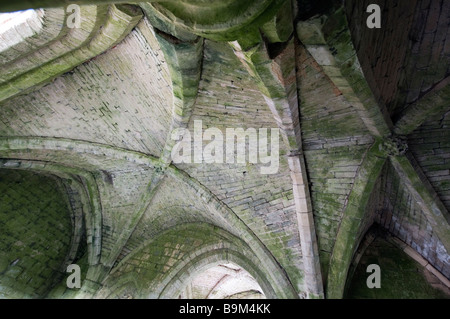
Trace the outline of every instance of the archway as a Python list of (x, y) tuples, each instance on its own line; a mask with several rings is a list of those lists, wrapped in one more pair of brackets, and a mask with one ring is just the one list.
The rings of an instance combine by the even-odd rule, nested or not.
[(232, 262), (224, 262), (203, 271), (192, 279), (186, 286), (184, 290), (179, 296), (180, 299), (265, 299), (266, 297), (261, 287), (254, 277), (247, 270)]
[(78, 250), (78, 245), (73, 235), (75, 219), (71, 211), (68, 199), (62, 188), (61, 180), (54, 176), (21, 170), (5, 169), (0, 169), (0, 298), (45, 298), (52, 288), (63, 280), (66, 266), (76, 257)]

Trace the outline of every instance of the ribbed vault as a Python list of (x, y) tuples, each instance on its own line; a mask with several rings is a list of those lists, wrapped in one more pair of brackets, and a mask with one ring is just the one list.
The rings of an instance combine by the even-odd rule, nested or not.
[[(449, 81), (450, 64), (448, 2), (437, 0), (386, 3), (382, 1), (309, 1), (305, 0), (225, 1), (156, 1), (121, 5), (120, 1), (70, 1), (81, 6), (81, 27), (70, 28), (66, 1), (19, 1), (0, 5), (0, 12), (36, 8), (0, 19), (4, 28), (0, 30), (0, 166), (2, 188), (22, 175), (37, 176), (62, 193), (72, 221), (72, 235), (67, 237), (66, 257), (58, 263), (61, 268), (70, 262), (83, 264), (83, 287), (72, 292), (61, 283), (29, 295), (75, 298), (149, 298), (265, 296), (271, 298), (343, 298), (372, 224), (379, 225), (421, 257), (444, 284), (448, 283), (450, 242)], [(275, 174), (262, 174), (263, 163), (174, 163), (171, 156), (180, 151), (181, 134), (174, 138), (174, 131), (194, 132), (199, 122), (206, 128), (279, 129), (279, 166)], [(381, 30), (365, 28), (366, 6), (375, 2), (384, 7)], [(232, 290), (229, 283), (242, 281), (243, 289)], [(0, 243), (12, 238), (10, 232), (1, 232)], [(12, 262), (1, 257), (0, 272)], [(15, 27), (5, 27), (10, 19), (17, 19)]]

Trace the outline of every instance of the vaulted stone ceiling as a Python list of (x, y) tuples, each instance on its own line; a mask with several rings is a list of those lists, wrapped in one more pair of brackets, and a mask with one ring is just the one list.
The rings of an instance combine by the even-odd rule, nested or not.
[[(17, 1), (0, 5), (0, 10), (7, 11), (35, 8), (21, 23), (1, 32), (0, 62), (0, 182), (7, 186), (23, 174), (57, 188), (66, 198), (64, 211), (72, 219), (72, 231), (66, 231), (66, 246), (55, 248), (56, 257), (67, 251), (67, 258), (60, 258), (60, 269), (71, 262), (82, 265), (82, 289), (67, 289), (64, 280), (49, 287), (16, 292), (8, 288), (4, 296), (103, 298), (177, 298), (208, 276), (221, 282), (223, 265), (236, 265), (261, 287), (262, 293), (269, 298), (343, 298), (360, 245), (373, 224), (380, 225), (428, 263), (427, 268), (447, 284), (450, 276), (450, 158), (450, 90), (449, 3), (445, 1), (311, 1), (265, 0), (245, 1), (225, 0), (155, 1), (123, 5), (118, 1), (70, 1), (81, 5), (80, 28), (69, 28), (65, 1)], [(261, 174), (264, 163), (173, 163), (172, 156), (180, 145), (171, 133), (184, 128), (194, 133), (197, 120), (204, 126), (225, 132), (227, 128), (280, 129), (279, 168), (274, 174)], [(0, 272), (11, 282), (20, 275), (22, 282), (33, 278), (37, 262), (10, 254), (1, 257)], [(377, 2), (382, 8), (381, 30), (366, 28), (367, 6)], [(255, 295), (255, 288), (247, 291), (220, 292), (222, 297)], [(45, 254), (38, 264), (54, 263), (56, 258)], [(38, 189), (39, 182), (24, 184), (39, 195)], [(56, 213), (52, 210), (44, 220), (51, 225)], [(2, 233), (2, 244), (14, 240)], [(202, 287), (213, 293), (214, 284), (209, 283)], [(20, 273), (8, 270), (13, 266), (20, 267)], [(22, 200), (39, 201), (37, 195)]]

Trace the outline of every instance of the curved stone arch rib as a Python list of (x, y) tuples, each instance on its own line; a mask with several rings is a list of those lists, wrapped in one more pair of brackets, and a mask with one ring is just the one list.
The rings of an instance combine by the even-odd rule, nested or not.
[(70, 209), (71, 214), (72, 234), (70, 245), (70, 248), (65, 261), (60, 269), (63, 274), (66, 270), (68, 265), (72, 264), (75, 259), (81, 244), (81, 241), (83, 233), (83, 207), (77, 207), (74, 203), (82, 203), (81, 196), (77, 189), (79, 185), (74, 186), (70, 185), (73, 183), (71, 179), (69, 183), (66, 179), (55, 178), (58, 186), (62, 191), (64, 199), (67, 205)]
[[(75, 214), (84, 215), (87, 239), (88, 251), (88, 260), (90, 265), (95, 265), (99, 263), (101, 252), (101, 231), (102, 225), (101, 204), (100, 202), (95, 180), (90, 174), (82, 170), (66, 167), (58, 164), (52, 163), (28, 160), (4, 159), (0, 159), (0, 168), (7, 169), (11, 169), (26, 170), (48, 174), (64, 179), (72, 181), (71, 185), (65, 184), (65, 186), (74, 189), (80, 197), (82, 206), (81, 208), (82, 212), (75, 212)], [(67, 260), (73, 260), (78, 249), (79, 240), (73, 238), (71, 245), (71, 252), (73, 255), (68, 256)], [(81, 228), (81, 220), (76, 217), (74, 228)]]
[(183, 267), (179, 269), (177, 273), (173, 272), (171, 275), (171, 279), (160, 293), (158, 297), (163, 299), (170, 298), (175, 298), (180, 294), (186, 283), (191, 278), (212, 267), (217, 266), (223, 263), (227, 263), (232, 262), (240, 266), (251, 274), (262, 288), (265, 295), (270, 299), (281, 298), (275, 291), (271, 284), (267, 282), (269, 280), (258, 270), (258, 266), (252, 260), (248, 258), (241, 252), (225, 245), (222, 247), (213, 246), (203, 250), (208, 250), (200, 254), (195, 253), (189, 256), (188, 260)]
[[(201, 1), (153, 0), (149, 0), (144, 4), (138, 1), (128, 1), (128, 3), (141, 4), (148, 11), (155, 11), (154, 15), (165, 24), (176, 24), (178, 29), (183, 29), (182, 33), (187, 33), (192, 32), (204, 37), (209, 37), (216, 40), (223, 41), (228, 41), (235, 40), (240, 36), (249, 32), (250, 28), (253, 34), (261, 27), (270, 21), (286, 3), (290, 4), (290, 0), (254, 0), (250, 1), (232, 0), (217, 0), (213, 1), (207, 6)], [(60, 0), (52, 0), (40, 1), (36, 0), (26, 1), (21, 0), (10, 3), (2, 3), (0, 6), (0, 12), (14, 11), (32, 8), (51, 7), (61, 7), (72, 3), (80, 5), (85, 4), (104, 5), (110, 3), (119, 3), (124, 1), (118, 0), (97, 0), (93, 1), (81, 0), (74, 1)], [(218, 23), (209, 17), (219, 17), (223, 20)], [(202, 17), (204, 21), (200, 21)]]
[(390, 135), (393, 128), (393, 124), (389, 116), (385, 105), (381, 105), (377, 100), (365, 77), (373, 74), (363, 74), (372, 71), (368, 70), (362, 70), (357, 53), (352, 40), (344, 6), (340, 6), (332, 15), (326, 16), (314, 17), (306, 21), (301, 21), (297, 24), (296, 29), (298, 37), (311, 55), (322, 68), (324, 72), (336, 86), (343, 95), (353, 106), (369, 131), (376, 137), (386, 137)]
[[(231, 280), (234, 278), (228, 274), (226, 274), (222, 276), (208, 292), (205, 298), (206, 299), (211, 299), (210, 297), (218, 295), (221, 288), (225, 285)], [(245, 275), (241, 275), (244, 277), (245, 277)]]
[[(52, 138), (32, 137), (20, 137), (16, 138), (0, 138), (0, 157), (26, 160), (43, 161), (41, 154), (43, 150), (47, 154), (51, 151), (55, 153), (51, 157), (51, 163), (56, 163), (62, 171), (68, 171), (83, 177), (85, 188), (91, 201), (91, 205), (95, 214), (88, 218), (86, 224), (93, 224), (98, 226), (92, 228), (93, 248), (90, 254), (91, 265), (99, 265), (105, 261), (102, 252), (101, 240), (103, 208), (96, 178), (89, 172), (92, 170), (97, 172), (96, 165), (80, 164), (80, 159), (95, 161), (95, 158), (89, 158), (89, 156), (100, 156), (112, 162), (112, 168), (119, 166), (124, 162), (135, 165), (140, 165), (152, 168), (155, 168), (158, 160), (150, 156), (135, 152), (100, 144), (76, 140)], [(139, 216), (145, 211), (145, 207), (148, 203), (148, 199), (152, 197), (153, 192), (150, 189), (145, 195), (140, 208), (135, 217), (131, 221), (133, 226), (139, 220)], [(156, 174), (151, 186), (152, 190), (164, 176), (160, 174)], [(91, 271), (93, 275), (89, 275), (89, 280), (99, 275), (95, 271)], [(113, 266), (114, 260), (107, 259), (105, 264)], [(127, 234), (122, 234), (120, 238), (122, 242), (127, 240)], [(88, 239), (91, 238), (88, 229)], [(99, 273), (103, 274), (106, 270), (103, 270)], [(74, 156), (68, 156), (67, 152)], [(120, 246), (117, 253), (120, 253)], [(114, 254), (110, 257), (114, 258)]]
[(126, 37), (142, 18), (142, 12), (136, 7), (109, 5), (106, 18), (97, 32), (90, 33), (87, 39), (81, 47), (70, 50), (63, 55), (30, 71), (7, 82), (0, 85), (0, 102), (17, 95), (27, 93), (34, 89), (45, 84), (49, 81), (83, 63), (97, 56), (118, 43)]
[[(22, 57), (32, 51), (34, 51), (46, 45), (63, 37), (68, 31), (64, 26), (66, 15), (63, 8), (54, 8), (50, 9), (41, 9), (35, 10), (31, 16), (19, 24), (19, 28), (24, 28), (29, 32), (22, 33), (18, 33), (16, 28), (8, 30), (0, 34), (0, 38), (5, 38), (11, 33), (19, 37), (21, 41), (4, 49), (0, 53), (0, 64), (5, 64), (10, 63)], [(3, 45), (8, 45), (8, 41), (4, 41)]]
[[(69, 151), (78, 156), (89, 154), (92, 155), (99, 155), (111, 159), (125, 161), (139, 165), (144, 165), (153, 168), (157, 167), (159, 163), (157, 159), (151, 156), (136, 152), (117, 148), (96, 143), (74, 140), (54, 138), (30, 137), (9, 137), (7, 138), (0, 138), (0, 157), (13, 158), (17, 158), (21, 151), (26, 151), (24, 160), (33, 159), (33, 151), (51, 150), (56, 152), (61, 151)], [(259, 239), (233, 211), (222, 202), (205, 187), (185, 173), (180, 171), (173, 166), (169, 166), (165, 172), (180, 181), (185, 183), (194, 190), (210, 209), (214, 212), (219, 212), (219, 216), (224, 219), (226, 223), (233, 227), (238, 231), (241, 238), (252, 247), (258, 257), (263, 260), (268, 264), (269, 272), (271, 276), (280, 273), (289, 290), (293, 290), (292, 284), (290, 282), (286, 273), (279, 265), (274, 257)], [(94, 193), (95, 189), (92, 187), (89, 191)], [(294, 294), (293, 291), (289, 291), (288, 294)], [(97, 189), (97, 196), (93, 196), (99, 198)], [(77, 169), (84, 169), (80, 167)]]
[[(176, 276), (188, 264), (196, 257), (218, 249), (233, 250), (242, 255), (243, 260), (247, 257), (238, 250), (246, 246), (246, 252), (253, 257), (250, 259), (254, 266), (256, 271), (264, 266), (264, 273), (268, 275), (257, 275), (250, 273), (256, 278), (265, 278), (265, 282), (270, 283), (270, 286), (261, 285), (265, 289), (272, 292), (272, 296), (279, 298), (295, 298), (296, 294), (292, 286), (282, 274), (282, 270), (278, 267), (277, 271), (272, 270), (265, 260), (260, 258), (248, 244), (226, 231), (211, 224), (201, 223), (185, 223), (164, 231), (157, 236), (144, 242), (129, 254), (111, 271), (110, 275), (114, 274), (120, 267), (135, 255), (139, 253), (146, 247), (150, 245), (158, 238), (164, 234), (190, 227), (204, 227), (213, 228), (217, 235), (218, 243), (210, 244), (201, 247), (201, 249), (190, 253), (183, 261), (175, 265), (169, 276), (165, 276), (161, 283), (157, 286), (155, 290), (144, 292), (140, 297), (151, 298), (168, 298), (163, 291), (170, 286), (169, 284)], [(245, 264), (241, 262), (239, 265), (248, 271)], [(239, 248), (231, 243), (236, 242), (236, 239), (239, 243)], [(270, 257), (265, 256), (266, 259)]]
[(238, 231), (238, 235), (242, 238), (245, 243), (252, 247), (253, 250), (260, 260), (263, 260), (267, 262), (269, 266), (269, 273), (274, 276), (276, 272), (281, 272), (284, 282), (289, 282), (289, 289), (294, 289), (284, 269), (280, 269), (280, 266), (273, 255), (261, 241), (258, 237), (234, 212), (234, 211), (221, 201), (204, 186), (199, 182), (189, 176), (184, 172), (178, 170), (171, 166), (166, 172), (168, 174), (186, 184), (194, 190), (212, 212), (218, 212), (225, 222)]
[(351, 192), (348, 197), (347, 202), (338, 231), (329, 266), (329, 271), (327, 287), (327, 298), (335, 299), (343, 297), (345, 284), (347, 276), (353, 255), (357, 248), (359, 243), (358, 241), (364, 219), (366, 216), (366, 208), (377, 180), (387, 159), (387, 155), (380, 148), (382, 144), (378, 141), (368, 150), (358, 172)]
[[(104, 5), (114, 3), (124, 3), (123, 0), (75, 0), (74, 1), (68, 0), (19, 0), (21, 1), (9, 2), (2, 2), (0, 5), (0, 12), (9, 12), (22, 10), (29, 9), (48, 8), (61, 7), (71, 4), (86, 5), (90, 4), (99, 5)], [(145, 2), (166, 1), (179, 1), (177, 0), (148, 0)], [(142, 1), (131, 0), (133, 1), (125, 1), (128, 3), (139, 3)]]
[(394, 132), (398, 135), (406, 135), (411, 134), (414, 130), (418, 128), (428, 119), (437, 115), (441, 115), (446, 112), (450, 111), (448, 102), (450, 98), (450, 75), (436, 85), (428, 92), (417, 101), (409, 105), (404, 111), (399, 114), (399, 118), (395, 124)]
[[(202, 4), (190, 3), (185, 3), (173, 1), (151, 1), (143, 7), (163, 25), (173, 25), (176, 27), (168, 27), (178, 31), (181, 35), (192, 33), (202, 37), (218, 41), (233, 41), (239, 38), (244, 34), (250, 34), (253, 38), (260, 27), (269, 22), (277, 13), (289, 0), (276, 0), (250, 1), (229, 0), (225, 1), (215, 1), (207, 6)], [(218, 23), (210, 17), (219, 17), (223, 20)]]
[[(308, 297), (315, 298), (323, 298), (323, 283), (319, 259), (319, 255), (310, 194), (304, 156), (302, 152), (302, 143), (296, 70), (296, 50), (299, 44), (297, 39), (291, 36), (291, 31), (283, 50), (273, 57), (266, 42), (261, 41), (254, 46), (247, 50), (241, 47), (240, 40), (230, 43), (236, 55), (256, 82), (280, 130), (285, 145), (289, 152), (288, 160), (293, 189), (305, 275), (305, 280)], [(287, 19), (292, 23), (292, 19)]]
[[(292, 287), (280, 273), (280, 269), (274, 273), (263, 259), (257, 256), (250, 246), (243, 241), (226, 231), (213, 225), (204, 223), (189, 223), (187, 224), (181, 224), (165, 231), (161, 233), (156, 237), (148, 240), (144, 242), (132, 252), (123, 259), (113, 270), (110, 275), (115, 273), (126, 262), (135, 255), (139, 253), (149, 245), (157, 238), (171, 232), (191, 227), (202, 227), (213, 228), (219, 242), (203, 246), (198, 250), (192, 252), (181, 262), (175, 265), (170, 274), (165, 276), (161, 283), (158, 285), (154, 291), (149, 291), (145, 297), (156, 298), (172, 298), (171, 293), (164, 292), (172, 285), (177, 281), (176, 276), (184, 271), (191, 263), (195, 263), (210, 254), (220, 256), (218, 252), (229, 251), (233, 251), (240, 256), (239, 260), (234, 260), (224, 258), (222, 254), (220, 261), (232, 261), (238, 264), (251, 273), (257, 279), (259, 278), (258, 282), (264, 290), (269, 296), (281, 298), (294, 298), (295, 294)], [(240, 251), (245, 246), (247, 255)], [(233, 242), (239, 241), (239, 249)], [(258, 270), (264, 266), (264, 273)], [(252, 271), (248, 270), (250, 264), (252, 267)], [(199, 260), (198, 256), (203, 256)], [(262, 277), (265, 281), (261, 282)]]
[(390, 159), (392, 165), (417, 203), (424, 213), (428, 221), (431, 225), (447, 251), (450, 251), (450, 214), (442, 202), (425, 175), (421, 170), (414, 157), (410, 152), (406, 152), (406, 156), (392, 156)]
[(130, 273), (123, 275), (120, 279), (120, 280), (110, 287), (110, 293), (109, 293), (103, 297), (102, 295), (102, 299), (114, 299), (114, 296), (117, 296), (126, 289), (138, 289), (139, 283), (134, 273)]
[[(45, 137), (0, 137), (0, 157), (11, 157), (7, 155), (16, 151), (27, 151), (32, 156), (33, 151), (45, 150), (58, 151), (69, 151), (76, 154), (99, 156), (105, 157), (109, 159), (126, 161), (138, 165), (143, 165), (152, 168), (156, 167), (158, 160), (157, 158), (150, 155), (98, 143), (79, 140), (61, 138)], [(77, 166), (81, 169), (84, 167)]]
[[(69, 166), (85, 172), (83, 176), (90, 175), (85, 187), (93, 203), (94, 211), (99, 213), (93, 216), (93, 221), (101, 221), (100, 227), (94, 227), (95, 238), (100, 238), (105, 242), (105, 236), (100, 234), (105, 229), (103, 213), (108, 213), (102, 205), (99, 180), (88, 171), (98, 172), (98, 163), (95, 165), (79, 164), (80, 159), (89, 160), (90, 156), (99, 156), (112, 162), (112, 169), (119, 167), (124, 163), (155, 168), (158, 160), (150, 156), (136, 152), (117, 148), (101, 144), (76, 140), (53, 138), (31, 137), (23, 138), (0, 138), (0, 157), (7, 157), (38, 160), (42, 160), (37, 154), (45, 150), (47, 154), (51, 151), (56, 152), (51, 157), (52, 162), (57, 162), (63, 166)], [(87, 278), (93, 282), (100, 282), (109, 271), (135, 227), (157, 189), (157, 185), (162, 181), (163, 174), (156, 172), (147, 190), (139, 201), (140, 205), (125, 227), (118, 232), (117, 237), (113, 239), (113, 243), (110, 251), (105, 251), (106, 243), (95, 243), (91, 255), (92, 265), (98, 265), (97, 270), (91, 267)], [(68, 151), (73, 157), (67, 155)], [(95, 157), (90, 160), (95, 162)]]
[(129, 239), (132, 234), (136, 228), (143, 215), (144, 215), (158, 191), (159, 187), (163, 184), (164, 180), (164, 173), (155, 170), (147, 186), (146, 191), (142, 194), (140, 198), (139, 203), (133, 213), (132, 217), (127, 221), (123, 230), (119, 234), (110, 252), (102, 255), (101, 263), (106, 267), (110, 269), (113, 267), (116, 261), (119, 257), (122, 251)]
[(198, 94), (198, 89), (202, 71), (204, 39), (198, 37), (191, 41), (184, 42), (176, 38), (157, 29), (154, 29), (156, 38), (166, 59), (170, 72), (172, 83), (173, 102), (172, 109), (172, 121), (160, 161), (163, 170), (172, 162), (171, 154), (176, 151), (177, 141), (172, 138), (172, 133), (176, 130), (186, 130), (188, 126)]
[(43, 65), (51, 62), (59, 58), (72, 51), (76, 50), (89, 43), (95, 33), (99, 31), (101, 25), (106, 22), (107, 7), (87, 6), (80, 7), (80, 28), (68, 28), (65, 21), (66, 15), (65, 11), (61, 12), (64, 18), (62, 22), (64, 26), (65, 35), (45, 44), (44, 46), (33, 50), (32, 48), (22, 57), (11, 62), (0, 66), (0, 82), (8, 82), (29, 72), (32, 74)]

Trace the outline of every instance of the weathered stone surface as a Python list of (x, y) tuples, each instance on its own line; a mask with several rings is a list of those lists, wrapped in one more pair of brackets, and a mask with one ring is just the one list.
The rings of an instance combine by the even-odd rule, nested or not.
[(445, 206), (450, 212), (450, 173), (449, 169), (450, 157), (450, 145), (448, 140), (450, 123), (450, 109), (442, 116), (435, 116), (427, 121), (411, 134), (408, 137), (408, 143), (415, 159), (423, 172)]
[(11, 97), (28, 92), (37, 86), (41, 86), (82, 63), (97, 56), (120, 42), (126, 36), (142, 17), (140, 9), (132, 7), (111, 6), (107, 7), (88, 6), (81, 10), (82, 24), (87, 24), (79, 28), (71, 28), (72, 32), (68, 32), (68, 38), (72, 43), (68, 45), (64, 43), (68, 40), (62, 39), (40, 49), (36, 52), (30, 52), (25, 58), (6, 65), (2, 70), (2, 81), (9, 81), (0, 85), (0, 102)]
[[(70, 218), (70, 209), (63, 194), (64, 190), (60, 188), (52, 177), (18, 170), (0, 170), (1, 191), (0, 226), (2, 230), (0, 261), (0, 295), (1, 299), (22, 298), (43, 298), (55, 283), (54, 279), (61, 280), (63, 275), (63, 264), (70, 246), (72, 229)], [(50, 229), (42, 233), (41, 229)]]
[[(403, 250), (391, 238), (379, 236), (365, 249), (355, 273), (354, 278), (348, 288), (346, 298), (367, 299), (447, 299), (448, 289), (444, 283), (434, 276), (431, 271), (426, 268), (419, 262), (408, 255), (407, 250)], [(367, 267), (374, 263), (378, 263), (382, 272), (381, 288), (371, 289), (367, 287)]]
[[(449, 194), (448, 73), (448, 23), (445, 0), (413, 1), (410, 6), (399, 1), (376, 1), (382, 8), (382, 29), (372, 30), (365, 27), (367, 1), (311, 1), (307, 0), (221, 1), (188, 0), (184, 1), (151, 1), (138, 7), (115, 5), (100, 1), (84, 6), (82, 28), (73, 31), (63, 25), (68, 13), (61, 8), (36, 10), (28, 21), (1, 33), (0, 64), (3, 98), (0, 104), (0, 176), (0, 186), (8, 196), (40, 208), (39, 198), (54, 199), (44, 222), (46, 233), (27, 223), (33, 233), (48, 239), (50, 252), (37, 241), (32, 248), (46, 253), (25, 256), (26, 265), (18, 263), (21, 273), (1, 273), (15, 262), (0, 252), (0, 288), (7, 281), (7, 295), (58, 298), (170, 298), (205, 295), (231, 297), (214, 269), (228, 264), (227, 277), (244, 268), (268, 298), (343, 298), (363, 253), (380, 234), (369, 231), (379, 226), (402, 243), (400, 247), (443, 282), (449, 277)], [(211, 161), (213, 154), (180, 163), (172, 161), (172, 151), (181, 146), (172, 137), (173, 130), (186, 128), (192, 135), (199, 122), (204, 130), (211, 128), (226, 133), (227, 129), (256, 130), (268, 128), (278, 145), (275, 174), (262, 174), (270, 154), (260, 154), (256, 163), (248, 155), (242, 163)], [(82, 267), (82, 289), (67, 289), (61, 270), (72, 260)], [(0, 206), (0, 224), (9, 224), (11, 214), (23, 214), (15, 201), (4, 197)], [(5, 253), (10, 254), (10, 243), (25, 242), (12, 232), (21, 227), (13, 222), (12, 231), (0, 232), (0, 243), (6, 243)], [(46, 286), (41, 279), (51, 274), (27, 262), (53, 260), (54, 281)], [(63, 232), (45, 225), (59, 221), (54, 210), (68, 209), (68, 226)], [(244, 143), (246, 152), (256, 153), (258, 148), (249, 137)], [(55, 249), (50, 247), (64, 232), (66, 241)], [(249, 289), (232, 296), (256, 296)], [(195, 279), (209, 281), (203, 285), (187, 285)], [(17, 0), (14, 5), (24, 6), (38, 3)], [(195, 141), (188, 142), (195, 155), (199, 149)], [(225, 144), (222, 149), (229, 156), (241, 154), (240, 149), (227, 153)], [(20, 290), (9, 289), (15, 280)], [(39, 4), (46, 6), (57, 2), (48, 0)], [(17, 179), (17, 175), (29, 176), (30, 180)], [(32, 290), (22, 284), (30, 279)]]
[[(449, 3), (441, 0), (404, 2), (398, 1), (378, 1), (365, 0), (361, 1), (346, 1), (347, 16), (352, 17), (349, 21), (350, 28), (361, 64), (365, 69), (371, 71), (365, 75), (371, 88), (380, 98), (394, 118), (410, 104), (415, 102), (448, 75), (450, 59), (448, 18)], [(381, 18), (382, 29), (372, 29), (361, 27), (368, 16), (365, 12), (368, 5), (373, 3), (379, 4), (383, 11)]]
[[(14, 98), (2, 103), (0, 109), (1, 129), (1, 136), (46, 136), (77, 139), (115, 146), (159, 156), (165, 146), (165, 138), (169, 131), (171, 118), (171, 105), (172, 99), (170, 75), (162, 52), (148, 22), (142, 21), (138, 26), (126, 39), (107, 54), (99, 56), (71, 72), (64, 75), (51, 84), (34, 93)], [(121, 85), (126, 82), (132, 84), (128, 90), (120, 89)], [(146, 124), (153, 118), (152, 125)]]

